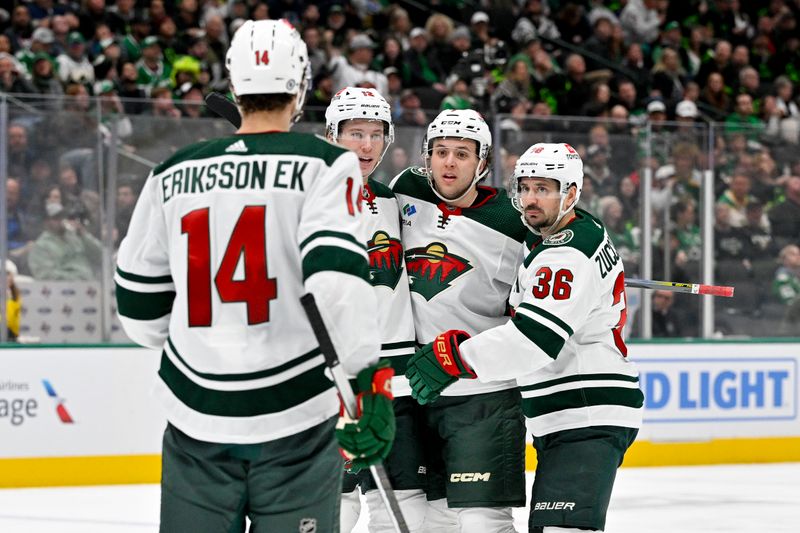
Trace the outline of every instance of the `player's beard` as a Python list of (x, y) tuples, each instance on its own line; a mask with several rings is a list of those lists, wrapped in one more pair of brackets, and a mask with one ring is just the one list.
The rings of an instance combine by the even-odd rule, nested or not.
[[(525, 209), (525, 217), (528, 224), (532, 227), (537, 230), (545, 229), (550, 227), (554, 224), (556, 220), (557, 214), (544, 218), (539, 218), (538, 221), (533, 221), (528, 215), (529, 210)], [(540, 209), (530, 210), (537, 214), (542, 214), (547, 215), (544, 211)]]

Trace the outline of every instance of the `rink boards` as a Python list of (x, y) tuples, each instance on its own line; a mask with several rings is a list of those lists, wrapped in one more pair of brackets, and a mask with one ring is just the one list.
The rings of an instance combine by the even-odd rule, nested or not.
[[(157, 482), (160, 476), (160, 446), (165, 420), (150, 391), (156, 377), (158, 353), (140, 348), (89, 345), (71, 346), (2, 347), (0, 357), (0, 487), (43, 486)], [(631, 357), (639, 367), (645, 399), (644, 425), (624, 464), (628, 466), (649, 466), (800, 461), (800, 422), (798, 418), (798, 364), (800, 360), (800, 341), (761, 340), (749, 342), (636, 343), (629, 345)], [(528, 469), (535, 469), (535, 452), (528, 453)]]

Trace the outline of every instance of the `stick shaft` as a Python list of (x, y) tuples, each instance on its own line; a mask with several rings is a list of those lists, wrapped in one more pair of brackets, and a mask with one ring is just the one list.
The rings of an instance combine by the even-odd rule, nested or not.
[(206, 106), (215, 113), (226, 120), (238, 129), (241, 125), (241, 117), (238, 109), (236, 105), (222, 94), (214, 92), (210, 92), (205, 98)]
[(700, 284), (684, 283), (650, 280), (631, 278), (625, 278), (625, 284), (627, 287), (660, 290), (667, 290), (675, 292), (726, 297), (733, 297), (734, 293), (734, 287), (730, 286), (721, 286)]
[[(301, 302), (314, 332), (327, 365), (330, 370), (346, 411), (351, 418), (355, 418), (356, 412), (356, 399), (349, 381), (341, 365), (336, 352), (313, 295), (309, 293), (301, 297)], [(405, 521), (383, 464), (380, 462), (369, 467), (383, 502), (387, 508), (395, 529), (399, 533), (408, 533), (408, 527)]]

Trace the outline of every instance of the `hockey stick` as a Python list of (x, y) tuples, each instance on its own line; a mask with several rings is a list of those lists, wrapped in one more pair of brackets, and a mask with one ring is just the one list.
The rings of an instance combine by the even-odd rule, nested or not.
[(212, 92), (205, 97), (205, 102), (207, 107), (216, 114), (225, 119), (235, 127), (238, 129), (241, 125), (241, 117), (238, 109), (235, 103), (230, 100), (220, 93)]
[(626, 278), (625, 283), (626, 287), (640, 288), (658, 290), (666, 290), (675, 292), (726, 297), (733, 297), (735, 288), (731, 286), (722, 286), (699, 284), (671, 282), (630, 278)]
[[(306, 313), (328, 367), (333, 377), (333, 381), (340, 395), (347, 414), (352, 418), (356, 418), (356, 399), (348, 379), (342, 367), (316, 303), (313, 295), (309, 293), (299, 298)], [(383, 464), (380, 462), (369, 467), (371, 473), (382, 499), (388, 510), (395, 529), (399, 533), (408, 533), (408, 527), (405, 521)]]

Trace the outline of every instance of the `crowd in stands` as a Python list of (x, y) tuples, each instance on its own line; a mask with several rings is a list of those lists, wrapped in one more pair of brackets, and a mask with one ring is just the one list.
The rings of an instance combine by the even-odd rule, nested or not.
[[(133, 145), (135, 136), (164, 139), (157, 130), (140, 131), (136, 117), (171, 120), (208, 116), (201, 99), (210, 91), (228, 92), (225, 53), (232, 34), (247, 19), (286, 18), (299, 29), (309, 49), (312, 71), (305, 120), (320, 121), (333, 95), (348, 84), (376, 88), (391, 102), (398, 128), (422, 131), (437, 110), (475, 108), (497, 123), (501, 138), (495, 155), (506, 179), (520, 153), (543, 135), (572, 143), (582, 155), (587, 169), (581, 203), (605, 221), (630, 273), (638, 273), (641, 256), (640, 183), (646, 172), (653, 173), (653, 276), (682, 281), (699, 279), (702, 244), (699, 219), (702, 184), (713, 169), (716, 281), (737, 286), (738, 297), (724, 312), (751, 318), (777, 308), (786, 329), (800, 331), (800, 152), (797, 147), (800, 134), (800, 0), (745, 2), (738, 0), (444, 0), (437, 2), (259, 0), (58, 0), (0, 1), (0, 92), (24, 95), (24, 101), (61, 112), (44, 126), (12, 118), (7, 132), (9, 171), (6, 181), (10, 256), (22, 271), (40, 279), (84, 279), (98, 268), (100, 180), (96, 167), (97, 130)], [(658, 331), (667, 336), (697, 335), (696, 303), (659, 293), (653, 299)], [(417, 160), (419, 135), (400, 136), (381, 166), (383, 178)], [(143, 176), (133, 176), (119, 185), (114, 242), (123, 235)], [(670, 308), (683, 324), (663, 320)], [(170, 139), (177, 149), (185, 138)]]

